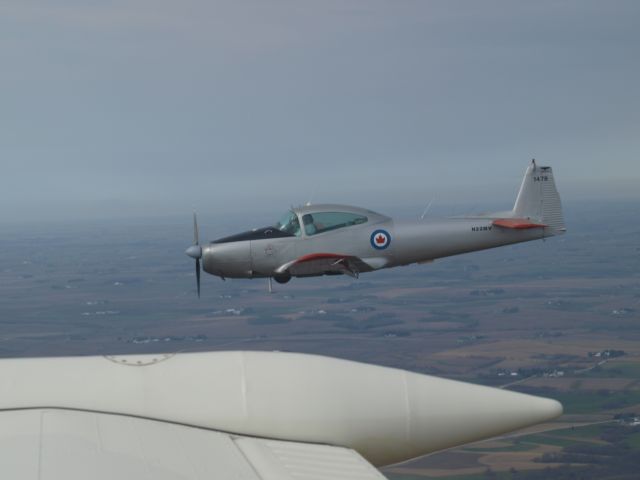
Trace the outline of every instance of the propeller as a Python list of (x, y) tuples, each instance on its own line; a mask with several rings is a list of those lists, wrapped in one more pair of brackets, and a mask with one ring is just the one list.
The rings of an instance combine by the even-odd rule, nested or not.
[(200, 275), (201, 271), (200, 264), (200, 260), (202, 256), (202, 248), (199, 244), (199, 232), (196, 215), (194, 211), (193, 216), (193, 222), (194, 236), (193, 245), (188, 248), (185, 252), (188, 256), (195, 259), (197, 290), (198, 297), (200, 297)]

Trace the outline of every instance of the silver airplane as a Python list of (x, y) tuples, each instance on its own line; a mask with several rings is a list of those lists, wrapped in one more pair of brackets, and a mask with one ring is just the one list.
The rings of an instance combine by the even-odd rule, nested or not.
[(416, 263), (428, 263), (438, 258), (544, 238), (565, 233), (560, 197), (556, 189), (551, 167), (537, 165), (534, 159), (527, 169), (512, 210), (480, 215), (434, 219), (396, 220), (370, 210), (344, 205), (325, 204), (309, 205), (289, 210), (275, 225), (256, 229), (219, 239), (200, 246), (197, 221), (194, 212), (194, 244), (184, 252), (196, 261), (197, 292), (200, 296), (200, 262), (205, 272), (224, 278), (268, 278), (271, 291), (271, 278), (280, 283), (286, 283), (293, 277), (303, 277), (345, 274), (356, 278), (362, 273)]

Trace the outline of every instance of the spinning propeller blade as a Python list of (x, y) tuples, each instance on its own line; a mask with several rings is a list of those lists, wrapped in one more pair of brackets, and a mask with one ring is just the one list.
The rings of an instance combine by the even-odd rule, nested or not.
[(193, 244), (195, 245), (199, 245), (199, 230), (197, 222), (197, 219), (195, 211), (193, 213), (193, 223), (194, 237)]
[(196, 260), (196, 273), (197, 289), (197, 293), (199, 299), (200, 297), (200, 260), (198, 257)]
[(194, 243), (185, 252), (188, 256), (195, 259), (197, 290), (198, 297), (200, 297), (200, 260), (202, 256), (202, 249), (199, 243), (199, 232), (196, 215), (194, 211), (193, 217)]

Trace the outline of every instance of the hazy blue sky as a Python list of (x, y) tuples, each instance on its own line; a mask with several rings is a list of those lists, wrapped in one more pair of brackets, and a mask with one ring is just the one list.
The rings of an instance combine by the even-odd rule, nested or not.
[(342, 201), (365, 205), (425, 203), (434, 195), (443, 202), (504, 199), (509, 204), (530, 157), (553, 166), (564, 198), (640, 195), (640, 29), (640, 1), (399, 1), (329, 0), (314, 1), (80, 0), (0, 0), (0, 220), (175, 214), (197, 209), (211, 215), (220, 210), (241, 210), (254, 201), (266, 212), (306, 201), (315, 192), (315, 201)]

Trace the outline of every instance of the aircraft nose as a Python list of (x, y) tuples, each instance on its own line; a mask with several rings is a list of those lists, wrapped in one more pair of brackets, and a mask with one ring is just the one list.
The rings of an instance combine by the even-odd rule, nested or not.
[(202, 256), (202, 247), (198, 245), (193, 245), (186, 249), (185, 254), (190, 257), (194, 259), (200, 259)]

